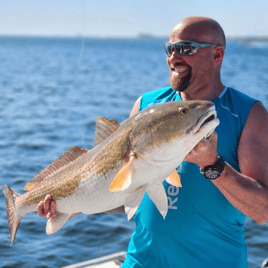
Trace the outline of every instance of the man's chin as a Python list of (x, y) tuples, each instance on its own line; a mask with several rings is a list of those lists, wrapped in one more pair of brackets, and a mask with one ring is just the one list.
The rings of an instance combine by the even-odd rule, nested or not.
[(177, 78), (170, 77), (170, 83), (173, 90), (177, 92), (183, 92), (188, 88), (190, 81), (191, 77), (191, 73), (189, 73), (186, 77), (180, 80)]
[(175, 84), (170, 81), (171, 86), (174, 91), (177, 92), (183, 92), (188, 88), (189, 84), (188, 82), (187, 84), (185, 83), (179, 85)]

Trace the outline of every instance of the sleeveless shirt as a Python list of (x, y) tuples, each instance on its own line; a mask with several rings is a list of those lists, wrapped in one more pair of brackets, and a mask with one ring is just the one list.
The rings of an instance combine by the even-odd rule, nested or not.
[[(127, 257), (122, 267), (148, 267), (205, 268), (224, 268), (228, 267), (237, 268), (247, 268), (247, 252), (244, 231), (244, 223), (246, 216), (232, 206), (213, 183), (202, 176), (197, 165), (183, 161), (177, 170), (181, 177), (182, 188), (177, 188), (163, 181), (168, 200), (168, 213), (164, 220), (146, 193), (135, 216), (136, 228), (130, 240), (127, 252)], [(212, 101), (215, 105), (220, 123), (216, 130), (218, 137), (218, 154), (235, 169), (239, 171), (237, 152), (239, 140), (249, 113), (256, 100), (234, 89), (225, 87), (225, 89), (219, 97)], [(170, 87), (146, 93), (141, 97), (140, 110), (160, 103), (181, 100), (180, 95), (173, 91)]]

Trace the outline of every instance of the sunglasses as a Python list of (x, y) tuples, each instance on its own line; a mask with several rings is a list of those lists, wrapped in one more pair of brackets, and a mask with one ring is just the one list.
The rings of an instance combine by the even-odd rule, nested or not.
[(195, 54), (201, 48), (206, 48), (212, 46), (219, 46), (219, 45), (208, 43), (199, 43), (191, 41), (179, 41), (181, 42), (173, 43), (165, 43), (165, 49), (167, 56), (171, 56), (174, 50), (181, 56), (190, 56)]

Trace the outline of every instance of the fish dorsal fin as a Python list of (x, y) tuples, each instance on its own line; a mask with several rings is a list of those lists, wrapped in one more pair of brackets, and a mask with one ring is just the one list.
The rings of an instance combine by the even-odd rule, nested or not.
[(73, 146), (61, 156), (46, 168), (40, 172), (32, 179), (27, 183), (23, 189), (28, 191), (32, 189), (38, 184), (42, 181), (50, 176), (64, 167), (77, 159), (88, 152), (88, 150), (79, 148), (80, 147), (74, 146)]
[(174, 170), (168, 177), (166, 180), (168, 183), (176, 187), (182, 187), (182, 186), (181, 182), (180, 177), (176, 170)]
[(112, 192), (123, 191), (127, 189), (131, 183), (132, 177), (132, 170), (134, 158), (135, 158), (133, 154), (132, 156), (130, 156), (129, 160), (125, 165), (117, 174), (110, 185), (109, 190)]
[(111, 119), (111, 120), (108, 119), (104, 117), (99, 116), (97, 117), (96, 126), (95, 136), (94, 140), (95, 142), (94, 146), (98, 145), (99, 144), (116, 131), (120, 125), (121, 124), (116, 121)]

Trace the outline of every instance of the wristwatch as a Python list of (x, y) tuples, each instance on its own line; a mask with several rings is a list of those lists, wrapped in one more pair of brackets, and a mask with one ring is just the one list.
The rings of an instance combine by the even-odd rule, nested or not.
[(200, 172), (206, 179), (210, 180), (214, 180), (218, 178), (224, 170), (225, 164), (224, 160), (220, 157), (218, 155), (218, 159), (217, 162), (213, 165), (209, 165), (203, 168), (202, 170), (200, 167)]

